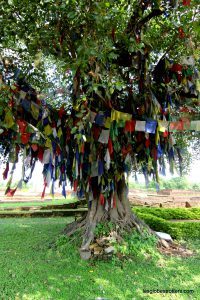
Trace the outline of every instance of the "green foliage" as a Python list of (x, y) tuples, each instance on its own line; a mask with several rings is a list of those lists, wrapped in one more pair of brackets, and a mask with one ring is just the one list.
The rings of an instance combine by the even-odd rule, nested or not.
[(95, 229), (95, 236), (98, 237), (107, 236), (109, 235), (111, 231), (115, 229), (116, 225), (115, 225), (111, 222), (107, 222), (103, 223), (98, 223)]
[[(174, 177), (170, 179), (160, 178), (159, 179), (159, 185), (161, 190), (164, 189), (191, 190), (200, 190), (200, 184), (196, 183), (190, 183), (187, 178), (183, 176), (184, 177)], [(144, 183), (140, 183), (132, 182), (128, 184), (130, 188), (141, 189), (146, 189), (146, 187)], [(156, 185), (154, 181), (150, 181), (150, 182), (147, 189), (156, 191)]]
[(200, 220), (200, 208), (152, 208), (142, 207), (138, 207), (133, 209), (135, 213), (142, 213), (154, 215), (154, 216), (159, 217), (165, 220), (171, 220), (175, 219), (182, 220), (180, 219), (195, 220)]
[(197, 210), (187, 214), (187, 212), (183, 210), (182, 209), (179, 213), (178, 210), (180, 209), (174, 210), (173, 208), (171, 212), (169, 211), (172, 209), (168, 209), (165, 214), (165, 209), (159, 209), (161, 210), (150, 208), (152, 209), (146, 210), (148, 209), (141, 210), (143, 209), (136, 209), (135, 211), (139, 218), (140, 218), (146, 222), (153, 230), (158, 231), (166, 232), (172, 236), (172, 238), (179, 239), (195, 238), (199, 239), (200, 237), (200, 221), (199, 223), (195, 222), (190, 222), (186, 223), (182, 222), (173, 222), (167, 221), (173, 216), (172, 220), (173, 219), (184, 219), (186, 216), (186, 219), (192, 219), (196, 214), (197, 211), (197, 217), (194, 219), (198, 219), (200, 215), (200, 210), (196, 209)]
[(123, 236), (124, 240), (120, 243), (115, 243), (113, 244), (115, 248), (116, 253), (118, 253), (122, 254), (122, 256), (126, 257), (130, 257), (136, 259), (144, 259), (148, 258), (148, 259), (157, 257), (157, 253), (156, 248), (157, 239), (153, 236), (151, 234), (151, 236), (146, 232), (145, 231), (143, 236), (135, 231), (132, 233), (126, 234)]
[[(166, 93), (156, 105), (152, 94), (155, 89), (148, 78), (154, 78), (152, 71), (159, 59), (167, 55), (179, 62), (182, 55), (196, 55), (197, 51), (196, 40), (199, 34), (196, 17), (196, 6), (199, 1), (193, 0), (190, 8), (181, 4), (175, 5), (175, 1), (134, 1), (116, 1), (112, 0), (94, 1), (73, 0), (63, 1), (42, 0), (38, 1), (11, 1), (0, 0), (2, 10), (0, 28), (0, 48), (4, 71), (15, 66), (21, 69), (27, 81), (42, 93), (47, 94), (44, 98), (57, 108), (63, 101), (67, 109), (86, 102), (89, 109), (99, 111), (104, 111), (112, 107), (123, 112), (129, 113), (143, 119), (158, 117), (162, 110), (158, 106), (165, 107), (164, 101), (171, 87), (164, 82), (158, 87)], [(115, 152), (119, 152), (115, 160), (116, 169), (112, 173), (122, 173), (122, 156), (120, 152), (125, 139), (134, 145), (135, 137), (118, 137), (119, 143), (115, 143)], [(132, 154), (140, 166), (141, 160), (147, 166), (153, 149), (155, 140), (152, 138), (150, 150), (139, 149), (133, 149)], [(75, 153), (73, 148), (83, 140), (93, 142), (89, 137), (79, 132), (74, 135), (76, 129), (73, 128), (71, 138), (74, 142), (73, 147), (69, 148), (70, 156)], [(52, 98), (57, 87), (62, 87), (66, 91), (53, 102)], [(82, 119), (77, 128), (89, 128), (90, 124)], [(156, 165), (147, 168), (149, 174), (156, 174)], [(173, 99), (172, 110), (178, 110), (177, 99)], [(184, 27), (184, 38), (179, 36), (179, 26)], [(178, 98), (179, 91), (175, 88), (173, 98)], [(78, 182), (78, 186), (87, 186), (87, 182)], [(64, 141), (59, 140), (61, 151), (64, 147)], [(72, 181), (72, 170), (68, 170), (70, 180)], [(69, 128), (74, 127), (73, 123), (77, 124), (73, 121), (69, 124)], [(81, 115), (78, 111), (76, 117), (81, 118)], [(42, 130), (42, 126), (37, 124), (37, 128)], [(172, 118), (168, 114), (166, 119)], [(176, 81), (177, 88), (181, 89)], [(138, 109), (139, 115), (135, 114)], [(86, 122), (88, 126), (84, 126)]]

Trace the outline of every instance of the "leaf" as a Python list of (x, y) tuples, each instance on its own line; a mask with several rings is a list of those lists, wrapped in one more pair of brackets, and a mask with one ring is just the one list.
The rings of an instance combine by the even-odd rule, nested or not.
[(77, 129), (77, 127), (73, 127), (71, 130), (71, 133), (74, 134), (76, 133)]

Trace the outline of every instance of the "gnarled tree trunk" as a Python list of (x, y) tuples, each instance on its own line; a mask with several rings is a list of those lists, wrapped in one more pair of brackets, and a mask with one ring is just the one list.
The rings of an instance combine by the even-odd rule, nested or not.
[(115, 192), (115, 204), (106, 207), (106, 204), (102, 205), (99, 198), (93, 199), (89, 208), (86, 216), (79, 220), (69, 224), (65, 230), (65, 233), (69, 236), (76, 233), (76, 230), (83, 229), (83, 238), (81, 247), (80, 251), (89, 251), (89, 247), (95, 237), (95, 230), (96, 226), (100, 223), (112, 222), (112, 224), (117, 225), (119, 232), (125, 231), (130, 232), (134, 228), (142, 234), (144, 228), (150, 232), (149, 227), (135, 215), (133, 213), (131, 209), (128, 197), (128, 189), (124, 178), (119, 181), (117, 185), (117, 189)]

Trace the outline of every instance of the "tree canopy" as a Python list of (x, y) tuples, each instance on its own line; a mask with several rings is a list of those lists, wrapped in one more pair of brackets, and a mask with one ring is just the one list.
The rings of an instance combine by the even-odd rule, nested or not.
[[(0, 40), (2, 67), (0, 110), (1, 127), (0, 140), (4, 154), (8, 154), (7, 166), (4, 173), (6, 179), (9, 168), (9, 162), (17, 163), (19, 153), (23, 153), (23, 161), (22, 180), (28, 181), (32, 173), (36, 159), (44, 163), (44, 188), (52, 182), (52, 190), (56, 179), (61, 182), (64, 196), (67, 177), (80, 197), (85, 196), (88, 201), (90, 210), (97, 219), (87, 227), (84, 246), (91, 240), (91, 227), (95, 227), (96, 222), (107, 216), (112, 220), (123, 219), (128, 228), (132, 223), (139, 228), (135, 218), (129, 219), (130, 212), (125, 203), (127, 196), (125, 177), (131, 170), (142, 170), (147, 181), (150, 174), (159, 184), (159, 171), (165, 173), (166, 158), (169, 162), (172, 171), (175, 161), (182, 162), (180, 143), (176, 142), (173, 134), (188, 131), (194, 133), (198, 132), (200, 128), (198, 117), (200, 85), (198, 72), (199, 38), (198, 16), (199, 10), (198, 1), (191, 0), (178, 1), (174, 0), (164, 1), (159, 0), (99, 1), (54, 0), (24, 1), (10, 0), (0, 2), (2, 9), (0, 28), (2, 33)], [(15, 191), (10, 188), (13, 168), (7, 190), (11, 195)]]

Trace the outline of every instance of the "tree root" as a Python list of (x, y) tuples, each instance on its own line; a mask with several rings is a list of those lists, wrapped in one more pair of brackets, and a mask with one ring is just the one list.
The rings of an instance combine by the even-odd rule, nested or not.
[(67, 226), (67, 227), (64, 231), (65, 234), (70, 237), (75, 235), (81, 231), (82, 237), (82, 242), (81, 246), (80, 253), (84, 253), (83, 257), (89, 258), (90, 245), (95, 239), (95, 230), (98, 226), (99, 223), (104, 224), (112, 223), (113, 228), (118, 235), (121, 236), (126, 232), (130, 232), (135, 229), (140, 233), (138, 234), (144, 235), (147, 231), (149, 234), (153, 234), (153, 231), (141, 220), (137, 216), (132, 213), (130, 205), (127, 196), (126, 184), (122, 181), (121, 185), (119, 185), (118, 191), (115, 192), (115, 203), (114, 207), (110, 207), (106, 210), (104, 205), (101, 205), (98, 198), (93, 200), (90, 207), (89, 207), (87, 215), (80, 219), (75, 221)]

